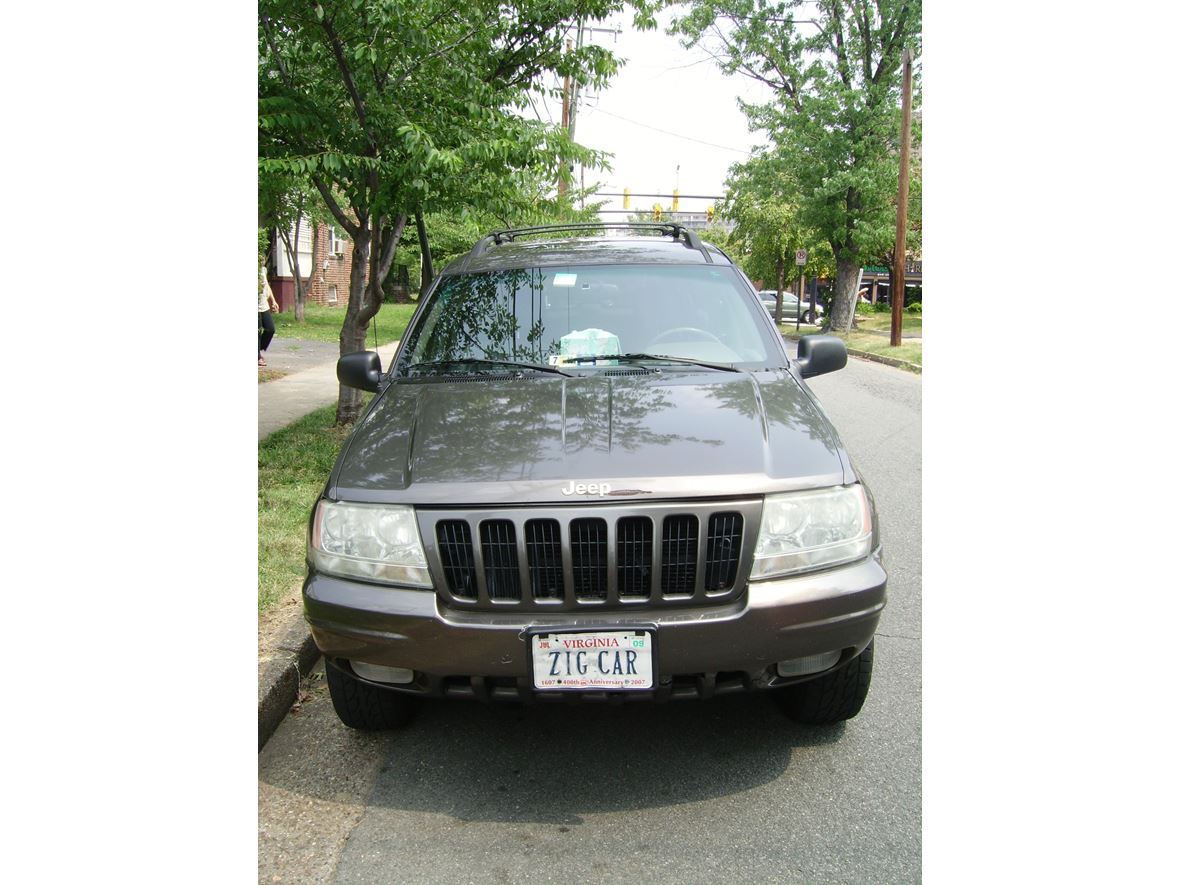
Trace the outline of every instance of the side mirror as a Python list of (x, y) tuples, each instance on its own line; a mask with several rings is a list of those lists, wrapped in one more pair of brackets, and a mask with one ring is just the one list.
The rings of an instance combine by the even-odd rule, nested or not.
[(381, 376), (381, 363), (379, 355), (375, 352), (366, 351), (343, 354), (338, 361), (337, 368), (337, 378), (340, 383), (353, 388), (377, 393)]
[(809, 335), (801, 338), (798, 343), (797, 362), (800, 372), (804, 378), (824, 374), (844, 368), (847, 363), (847, 350), (843, 341), (838, 337), (829, 335)]

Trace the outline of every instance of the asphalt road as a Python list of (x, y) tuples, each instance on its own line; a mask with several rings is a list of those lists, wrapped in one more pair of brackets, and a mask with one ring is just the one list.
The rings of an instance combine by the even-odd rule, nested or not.
[(877, 364), (851, 359), (847, 369), (811, 383), (876, 496), (890, 575), (890, 597), (877, 634), (874, 680), (867, 703), (858, 718), (839, 726), (811, 730), (791, 724), (765, 696), (722, 697), (711, 701), (619, 707), (490, 707), (460, 702), (427, 704), (411, 729), (387, 736), (352, 733), (336, 720), (322, 679), (310, 679), (307, 700), (282, 725), (260, 755), (259, 881), (456, 882), (918, 882), (921, 874), (921, 377)]

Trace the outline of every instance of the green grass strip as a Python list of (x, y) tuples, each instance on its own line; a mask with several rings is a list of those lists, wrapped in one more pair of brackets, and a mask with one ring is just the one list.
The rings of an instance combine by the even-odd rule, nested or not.
[(351, 429), (334, 427), (335, 404), (317, 410), (262, 440), (258, 447), (258, 609), (261, 614), (298, 588), (306, 574), (305, 555), (307, 523), (312, 507), (322, 491), (339, 450)]

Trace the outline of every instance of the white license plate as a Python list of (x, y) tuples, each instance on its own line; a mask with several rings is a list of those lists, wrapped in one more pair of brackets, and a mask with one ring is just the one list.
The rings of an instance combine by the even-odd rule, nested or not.
[(534, 687), (539, 690), (640, 690), (653, 688), (653, 637), (651, 631), (611, 631), (537, 634), (531, 635)]

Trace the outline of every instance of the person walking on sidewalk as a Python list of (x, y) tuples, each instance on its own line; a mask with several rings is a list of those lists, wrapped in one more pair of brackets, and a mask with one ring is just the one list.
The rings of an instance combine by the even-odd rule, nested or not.
[(267, 365), (263, 353), (268, 347), (276, 331), (272, 311), (277, 312), (279, 307), (267, 280), (265, 266), (260, 271), (260, 279), (258, 299), (259, 333), (259, 341), (258, 364), (260, 368)]

